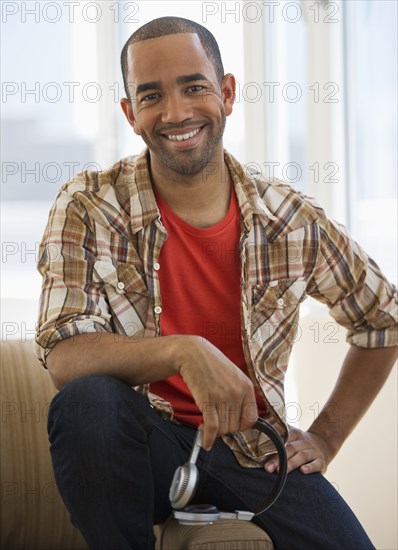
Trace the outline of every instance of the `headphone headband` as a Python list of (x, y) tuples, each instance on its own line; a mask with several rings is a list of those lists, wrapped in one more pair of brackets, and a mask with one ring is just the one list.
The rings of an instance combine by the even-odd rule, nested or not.
[(256, 422), (253, 426), (254, 429), (257, 429), (267, 435), (274, 444), (279, 456), (279, 467), (276, 482), (269, 498), (261, 510), (253, 514), (256, 516), (261, 514), (265, 511), (270, 508), (280, 495), (286, 482), (287, 472), (287, 457), (284, 443), (279, 433), (274, 429), (272, 425), (260, 418)]
[(188, 462), (178, 468), (174, 475), (170, 489), (169, 496), (171, 504), (174, 509), (174, 517), (182, 523), (189, 525), (216, 521), (219, 519), (237, 519), (249, 521), (255, 516), (262, 513), (272, 506), (283, 490), (287, 475), (287, 456), (283, 440), (277, 431), (267, 422), (259, 417), (253, 427), (267, 435), (274, 444), (279, 456), (279, 467), (276, 481), (272, 491), (264, 506), (258, 511), (254, 513), (241, 511), (229, 512), (219, 512), (214, 506), (204, 505), (188, 505), (194, 493), (199, 474), (195, 463), (202, 445), (202, 432), (198, 429), (195, 439), (191, 454)]

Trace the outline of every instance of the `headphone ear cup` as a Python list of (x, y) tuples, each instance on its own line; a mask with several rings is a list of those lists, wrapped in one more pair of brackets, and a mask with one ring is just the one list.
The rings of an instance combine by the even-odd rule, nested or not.
[(206, 504), (193, 504), (184, 507), (183, 509), (174, 512), (174, 517), (178, 520), (180, 524), (185, 525), (201, 525), (212, 523), (220, 519), (220, 512), (215, 506)]
[(169, 492), (169, 498), (173, 508), (179, 510), (185, 507), (190, 501), (194, 494), (198, 478), (198, 470), (195, 464), (188, 462), (177, 468), (173, 478)]

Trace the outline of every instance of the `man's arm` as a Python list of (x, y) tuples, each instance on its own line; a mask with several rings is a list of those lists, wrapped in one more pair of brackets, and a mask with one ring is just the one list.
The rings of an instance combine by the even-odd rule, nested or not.
[(132, 386), (158, 381), (179, 373), (189, 388), (197, 405), (203, 414), (204, 426), (203, 444), (206, 449), (212, 448), (216, 436), (250, 428), (257, 418), (257, 407), (252, 382), (244, 373), (210, 342), (199, 336), (183, 335), (174, 335), (152, 338), (129, 338), (114, 334), (101, 332), (96, 335), (95, 341), (91, 340), (92, 334), (83, 334), (58, 342), (47, 356), (47, 366), (54, 384), (59, 389), (76, 377), (93, 374), (111, 375), (120, 379)]
[[(288, 458), (288, 471), (298, 468), (304, 473), (325, 472), (329, 464), (369, 407), (387, 379), (397, 357), (397, 347), (379, 348), (363, 348), (352, 345), (346, 356), (336, 384), (327, 402), (317, 418), (306, 432), (295, 428), (291, 429), (286, 449)], [(266, 471), (272, 472), (278, 467), (278, 457), (274, 457), (265, 464)], [(333, 409), (333, 418), (329, 413)]]
[(83, 334), (59, 341), (47, 356), (47, 366), (55, 387), (59, 390), (67, 383), (77, 377), (87, 375), (98, 374), (114, 376), (124, 381), (131, 386), (135, 386), (164, 379), (177, 373), (175, 351), (178, 347), (179, 336), (170, 336), (159, 338), (144, 338), (124, 337), (116, 334), (103, 332), (97, 333)]
[[(336, 384), (323, 410), (307, 431), (291, 428), (287, 448), (289, 471), (298, 468), (305, 473), (324, 471), (371, 404), (387, 378), (396, 358), (396, 303), (397, 295), (395, 287), (388, 282), (376, 264), (356, 242), (344, 227), (327, 218), (325, 213), (313, 199), (306, 198), (307, 202), (314, 207), (317, 214), (320, 233), (318, 259), (307, 288), (309, 295), (327, 305), (332, 316), (338, 324), (348, 329), (347, 340), (351, 345), (344, 361)], [(274, 471), (279, 461), (273, 456), (265, 465), (266, 471)]]

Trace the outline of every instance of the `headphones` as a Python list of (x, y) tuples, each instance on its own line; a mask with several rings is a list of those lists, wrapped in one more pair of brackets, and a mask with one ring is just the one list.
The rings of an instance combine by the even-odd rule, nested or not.
[(267, 435), (275, 445), (279, 458), (279, 469), (276, 481), (270, 496), (261, 510), (255, 513), (246, 511), (224, 512), (219, 511), (215, 506), (204, 504), (188, 505), (194, 494), (199, 476), (196, 462), (202, 443), (202, 431), (198, 430), (196, 436), (189, 461), (176, 469), (169, 492), (169, 499), (174, 510), (173, 515), (182, 525), (196, 525), (212, 523), (221, 519), (235, 519), (247, 521), (267, 510), (274, 503), (281, 493), (287, 477), (287, 459), (285, 447), (282, 439), (278, 432), (268, 423), (259, 417), (253, 427)]

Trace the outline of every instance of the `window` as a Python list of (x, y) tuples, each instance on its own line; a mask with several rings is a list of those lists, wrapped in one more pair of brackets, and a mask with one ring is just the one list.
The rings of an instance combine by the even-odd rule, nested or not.
[(348, 182), (349, 202), (349, 224), (355, 237), (375, 260), (391, 280), (397, 280), (397, 146), (397, 2), (374, 0), (363, 2), (350, 1), (344, 3), (344, 31), (346, 51), (346, 83), (347, 97), (346, 144), (349, 161)]
[(37, 306), (42, 279), (36, 270), (39, 245), (53, 201), (62, 184), (83, 168), (99, 166), (102, 162), (98, 149), (100, 95), (107, 99), (100, 88), (97, 61), (97, 42), (100, 22), (94, 4), (62, 2), (1, 2), (2, 28), (1, 40), (2, 94), (1, 156), (2, 160), (1, 205), (1, 233), (2, 245), (1, 266), (2, 338), (31, 336), (37, 316)]

